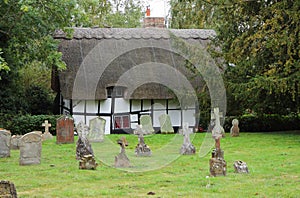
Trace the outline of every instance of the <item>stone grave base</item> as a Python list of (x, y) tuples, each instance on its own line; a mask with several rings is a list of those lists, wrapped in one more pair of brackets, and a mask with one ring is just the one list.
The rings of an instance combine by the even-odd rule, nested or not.
[(144, 145), (138, 144), (135, 149), (135, 153), (137, 157), (148, 157), (152, 155), (151, 149), (145, 144)]
[(94, 155), (85, 155), (80, 159), (79, 164), (79, 169), (85, 169), (92, 170), (96, 170), (96, 168), (98, 165), (95, 160), (93, 156)]
[(15, 186), (12, 182), (2, 180), (1, 182), (0, 180), (0, 197), (3, 198), (17, 198), (17, 194)]
[(180, 154), (185, 155), (190, 155), (195, 154), (196, 150), (194, 146), (195, 145), (189, 144), (191, 145), (187, 145), (183, 144), (180, 150)]
[(227, 168), (227, 164), (225, 160), (224, 159), (224, 151), (220, 149), (214, 149), (212, 152), (212, 156), (210, 160), (209, 159), (210, 171), (210, 175), (213, 176), (226, 176)]
[(213, 176), (226, 176), (227, 169), (226, 168), (226, 161), (223, 159), (221, 159), (211, 158), (209, 162), (210, 166), (210, 175)]
[(245, 162), (238, 160), (239, 161), (235, 161), (233, 167), (234, 165), (235, 173), (249, 173), (247, 165)]
[(124, 167), (122, 168), (130, 167), (130, 162), (128, 158), (125, 153), (121, 153), (123, 152), (119, 153), (116, 157), (115, 155), (115, 167), (119, 168)]

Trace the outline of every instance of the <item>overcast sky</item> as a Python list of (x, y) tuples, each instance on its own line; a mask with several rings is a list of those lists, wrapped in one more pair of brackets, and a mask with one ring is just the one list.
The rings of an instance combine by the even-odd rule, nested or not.
[(146, 0), (146, 5), (150, 5), (150, 9), (151, 13), (150, 16), (155, 17), (165, 17), (168, 13), (169, 8), (170, 10), (169, 1), (170, 0)]

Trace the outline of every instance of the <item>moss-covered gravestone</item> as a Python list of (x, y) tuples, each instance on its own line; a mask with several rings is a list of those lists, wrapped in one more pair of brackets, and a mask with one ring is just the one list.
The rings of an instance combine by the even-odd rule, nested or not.
[(174, 133), (174, 131), (171, 121), (170, 116), (167, 114), (163, 114), (159, 116), (160, 128), (161, 133), (167, 134), (168, 133)]

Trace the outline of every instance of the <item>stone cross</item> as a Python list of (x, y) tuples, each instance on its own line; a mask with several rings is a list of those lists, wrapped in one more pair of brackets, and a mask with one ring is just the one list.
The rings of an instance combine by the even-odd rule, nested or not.
[(49, 133), (49, 129), (51, 126), (51, 124), (47, 122), (49, 121), (47, 120), (46, 119), (44, 123), (42, 123), (42, 126), (46, 127), (45, 128), (45, 133)]

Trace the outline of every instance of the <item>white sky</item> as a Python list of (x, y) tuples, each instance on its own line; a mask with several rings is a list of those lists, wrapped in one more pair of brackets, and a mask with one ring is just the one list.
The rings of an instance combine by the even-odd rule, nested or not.
[(169, 1), (169, 0), (146, 0), (146, 5), (150, 5), (150, 16), (153, 17), (165, 17), (168, 13), (169, 8), (170, 10)]

